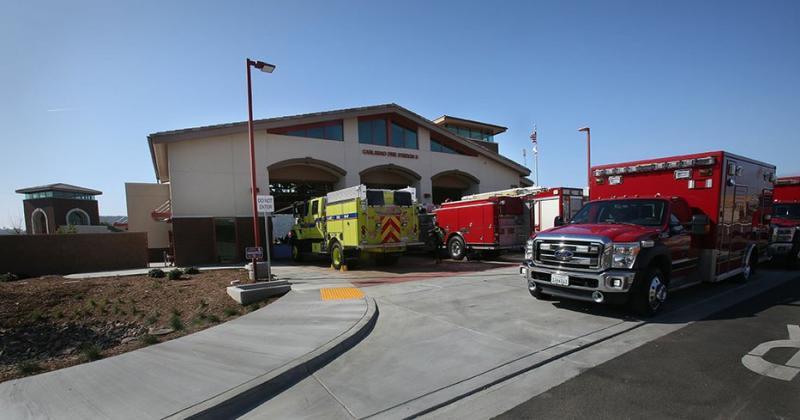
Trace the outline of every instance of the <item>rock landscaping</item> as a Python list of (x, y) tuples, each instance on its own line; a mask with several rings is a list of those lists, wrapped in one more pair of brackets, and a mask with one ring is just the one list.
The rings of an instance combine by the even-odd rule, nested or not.
[(225, 289), (231, 281), (238, 280), (247, 283), (247, 272), (235, 270), (206, 271), (197, 273), (187, 269), (179, 278), (140, 276), (99, 278), (83, 280), (69, 280), (59, 276), (48, 276), (0, 283), (0, 382), (115, 355), (198, 331), (241, 315), (273, 301), (241, 307), (228, 296)]

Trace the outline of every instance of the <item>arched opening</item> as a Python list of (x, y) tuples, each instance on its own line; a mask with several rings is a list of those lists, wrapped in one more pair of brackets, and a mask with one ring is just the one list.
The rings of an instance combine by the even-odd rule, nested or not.
[(447, 170), (439, 173), (431, 177), (433, 203), (438, 205), (448, 200), (453, 201), (460, 200), (462, 196), (478, 192), (479, 179), (468, 173), (458, 170)]
[(38, 208), (32, 212), (31, 217), (31, 230), (33, 234), (47, 234), (49, 226), (48, 225), (48, 221), (46, 213), (42, 209)]
[(360, 172), (360, 181), (369, 188), (382, 189), (402, 189), (410, 186), (418, 189), (421, 176), (412, 170), (392, 164), (380, 165), (366, 169)]
[(91, 223), (88, 213), (81, 209), (75, 208), (68, 211), (66, 215), (66, 219), (67, 225), (76, 225), (74, 226), (90, 225)]
[(345, 176), (346, 171), (338, 166), (323, 161), (308, 157), (297, 159), (291, 159), (279, 162), (269, 166), (268, 170), (270, 183), (270, 194), (274, 196), (276, 211), (290, 206), (297, 201), (302, 201), (323, 195), (333, 190), (335, 185)]

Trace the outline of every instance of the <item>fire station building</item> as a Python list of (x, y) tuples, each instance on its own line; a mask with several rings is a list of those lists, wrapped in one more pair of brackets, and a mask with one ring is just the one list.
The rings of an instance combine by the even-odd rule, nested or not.
[[(293, 202), (319, 196), (331, 191), (360, 184), (373, 188), (417, 188), (417, 198), (424, 204), (437, 204), (449, 199), (455, 201), (463, 195), (530, 185), (528, 169), (499, 154), (493, 137), (506, 131), (505, 127), (447, 116), (431, 121), (395, 104), (364, 107), (258, 120), (254, 121), (258, 193), (274, 195), (277, 213), (288, 210)], [(174, 255), (177, 265), (243, 261), (243, 248), (253, 244), (248, 132), (247, 122), (232, 123), (155, 133), (148, 136), (148, 143), (157, 180), (157, 184), (126, 183), (129, 231), (147, 231), (152, 260), (159, 260), (164, 252)]]

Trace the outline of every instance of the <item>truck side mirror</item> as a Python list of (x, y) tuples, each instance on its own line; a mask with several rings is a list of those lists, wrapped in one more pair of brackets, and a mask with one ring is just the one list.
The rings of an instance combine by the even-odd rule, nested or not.
[(710, 219), (705, 215), (694, 215), (691, 220), (691, 233), (694, 235), (704, 235), (708, 233), (710, 229)]
[(556, 227), (564, 225), (564, 222), (562, 217), (560, 216), (556, 216), (554, 220), (554, 226), (556, 226)]

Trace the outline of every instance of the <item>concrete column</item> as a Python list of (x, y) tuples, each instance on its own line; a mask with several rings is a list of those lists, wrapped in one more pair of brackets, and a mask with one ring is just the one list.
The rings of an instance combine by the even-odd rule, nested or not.
[(357, 118), (350, 118), (343, 121), (343, 127), (345, 155), (345, 165), (343, 166), (347, 172), (345, 176), (340, 179), (334, 188), (339, 189), (354, 186), (360, 184), (360, 177), (357, 169), (360, 156), (361, 150), (358, 140), (358, 122)]

